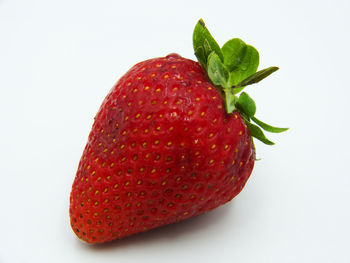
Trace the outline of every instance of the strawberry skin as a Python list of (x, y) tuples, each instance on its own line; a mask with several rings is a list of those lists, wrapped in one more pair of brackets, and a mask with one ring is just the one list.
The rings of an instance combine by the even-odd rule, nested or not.
[(241, 115), (236, 110), (231, 114), (226, 114), (223, 96), (210, 81), (207, 74), (197, 62), (183, 58), (176, 54), (171, 54), (166, 57), (148, 60), (137, 64), (128, 71), (112, 89), (103, 102), (96, 117), (77, 170), (70, 197), (70, 213), (71, 227), (79, 238), (89, 243), (97, 243), (109, 241), (202, 214), (215, 208), (231, 200), (242, 190), (252, 171), (254, 163), (254, 149), (250, 133)]

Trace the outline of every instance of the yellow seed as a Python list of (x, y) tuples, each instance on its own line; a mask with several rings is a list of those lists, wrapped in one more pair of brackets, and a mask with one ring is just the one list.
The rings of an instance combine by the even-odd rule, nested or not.
[(149, 88), (151, 87), (147, 86), (143, 89), (146, 90), (151, 89)]
[(142, 181), (140, 180), (138, 180), (137, 184), (140, 185), (142, 184)]
[(188, 115), (192, 115), (193, 113), (193, 111), (191, 109), (188, 113)]
[(97, 201), (93, 204), (96, 206), (100, 203)]
[(138, 105), (142, 105), (143, 103), (143, 101), (139, 101), (138, 104)]
[(141, 172), (142, 172), (146, 169), (143, 167), (142, 167), (138, 170)]
[(153, 143), (156, 145), (158, 145), (160, 141), (158, 140), (157, 140)]
[(136, 114), (135, 118), (138, 119), (139, 118), (141, 114), (139, 113), (137, 114)]
[(144, 132), (145, 133), (147, 134), (149, 131), (149, 129), (145, 129)]
[(209, 164), (212, 164), (214, 161), (212, 158), (209, 162)]
[(95, 193), (95, 195), (99, 194), (99, 190), (96, 190)]
[(176, 65), (172, 65), (171, 68), (176, 68)]
[(97, 180), (98, 182), (101, 181), (102, 178), (100, 176)]
[(134, 91), (133, 92), (135, 93), (139, 90), (136, 88), (132, 90)]
[(115, 189), (118, 188), (118, 184), (115, 184), (114, 187)]
[(96, 171), (93, 171), (91, 174), (93, 177), (96, 173)]
[(130, 185), (130, 182), (128, 181), (123, 185), (127, 186)]
[(201, 112), (201, 113), (202, 118), (205, 114), (205, 112)]
[(148, 121), (151, 117), (151, 115), (148, 115), (146, 118)]
[(215, 149), (216, 147), (216, 145), (214, 143), (211, 147), (211, 149)]
[(241, 131), (239, 131), (239, 135), (242, 135), (244, 133)]
[(163, 181), (162, 184), (162, 186), (165, 186), (167, 182), (165, 181)]
[(168, 75), (164, 75), (164, 79), (167, 79), (169, 76)]
[(152, 174), (156, 172), (156, 169), (153, 168), (151, 171)]
[(182, 179), (181, 178), (180, 176), (176, 178), (177, 183), (178, 182)]
[(114, 199), (117, 200), (120, 198), (120, 195), (116, 195)]
[(124, 131), (123, 130), (122, 135), (124, 135), (128, 132)]
[(167, 146), (171, 146), (172, 144), (173, 143), (169, 141), (167, 144)]

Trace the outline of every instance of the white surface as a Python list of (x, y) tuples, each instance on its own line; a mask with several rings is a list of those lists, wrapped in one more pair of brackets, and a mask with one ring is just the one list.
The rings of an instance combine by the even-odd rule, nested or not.
[[(319, 262), (350, 262), (349, 241), (350, 223), (349, 130), (349, 49), (350, 1), (339, 1), (181, 1), (78, 1), (39, 1), (0, 0), (0, 168), (1, 173), (0, 210), (0, 263), (35, 262), (239, 262)], [(276, 65), (282, 68), (260, 84), (247, 88), (258, 104), (257, 115), (267, 122), (292, 128), (287, 133), (269, 136), (278, 145), (271, 147), (257, 143), (258, 157), (263, 158), (256, 165), (251, 178), (242, 193), (230, 203), (206, 215), (106, 245), (88, 246), (79, 241), (70, 229), (68, 215), (68, 206), (71, 184), (96, 111), (112, 85), (134, 64), (145, 59), (176, 52), (185, 57), (194, 59), (191, 36), (196, 21), (201, 16), (220, 44), (232, 37), (239, 37), (258, 48), (261, 55), (261, 68)]]

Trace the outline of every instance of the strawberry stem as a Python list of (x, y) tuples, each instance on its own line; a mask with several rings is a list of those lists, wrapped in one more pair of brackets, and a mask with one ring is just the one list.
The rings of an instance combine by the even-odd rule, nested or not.
[[(274, 127), (263, 122), (254, 117), (256, 110), (256, 106), (254, 100), (246, 93), (241, 91), (247, 86), (257, 83), (279, 69), (280, 68), (274, 66), (258, 71), (259, 59), (259, 52), (252, 46), (247, 44), (239, 38), (234, 38), (226, 42), (221, 48), (212, 36), (205, 25), (204, 21), (201, 18), (196, 25), (193, 34), (193, 43), (194, 51), (199, 63), (206, 71), (211, 81), (221, 93), (225, 102), (226, 113), (231, 114), (235, 111), (239, 112), (243, 116), (252, 136), (266, 144), (270, 145), (274, 144), (265, 137), (264, 133), (258, 126), (269, 132), (282, 132), (287, 130), (287, 128), (282, 128)], [(253, 120), (257, 125), (251, 123), (250, 120)]]

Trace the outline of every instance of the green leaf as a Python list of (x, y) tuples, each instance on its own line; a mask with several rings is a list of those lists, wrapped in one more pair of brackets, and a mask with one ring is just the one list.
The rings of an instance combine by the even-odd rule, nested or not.
[[(206, 27), (204, 22), (201, 18), (197, 23), (194, 30), (193, 35), (193, 46), (198, 60), (202, 66), (206, 69), (207, 67), (207, 60), (209, 55), (213, 50), (218, 55), (221, 61), (225, 60), (224, 59), (220, 47), (213, 37), (212, 36)], [(198, 57), (197, 53), (199, 53), (201, 57)], [(204, 51), (199, 51), (202, 50)]]
[(237, 83), (237, 87), (242, 87), (256, 83), (262, 80), (267, 77), (271, 74), (279, 69), (278, 67), (273, 66), (259, 71), (248, 77), (242, 81), (238, 84)]
[(250, 118), (254, 116), (256, 111), (256, 105), (254, 101), (247, 93), (243, 92), (242, 92), (237, 102), (237, 106), (243, 111), (248, 118)]
[(259, 64), (259, 54), (257, 50), (252, 46), (247, 44), (239, 38), (235, 38), (228, 41), (224, 44), (222, 48), (222, 52), (224, 57), (224, 63), (230, 72), (230, 85), (234, 86), (249, 76), (256, 72)]
[(202, 67), (206, 69), (207, 59), (204, 52), (204, 48), (202, 46), (198, 47), (195, 51), (195, 54), (199, 63), (200, 63)]
[(222, 52), (224, 57), (224, 62), (230, 72), (236, 70), (241, 62), (242, 58), (243, 58), (246, 51), (247, 46), (245, 42), (238, 38), (235, 38), (228, 41), (224, 44), (222, 48)]
[(207, 67), (208, 75), (213, 84), (216, 85), (222, 86), (224, 89), (227, 88), (227, 85), (229, 74), (227, 70), (224, 65), (214, 50), (209, 56), (208, 59)]
[(280, 133), (285, 131), (289, 129), (290, 128), (280, 128), (271, 126), (259, 120), (255, 117), (251, 117), (252, 120), (258, 125), (266, 131), (274, 133)]
[(252, 136), (259, 140), (268, 145), (274, 145), (274, 143), (267, 139), (264, 134), (262, 130), (257, 126), (249, 122), (246, 122), (246, 124), (248, 127)]

